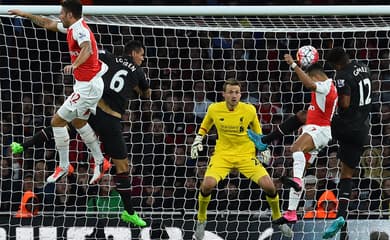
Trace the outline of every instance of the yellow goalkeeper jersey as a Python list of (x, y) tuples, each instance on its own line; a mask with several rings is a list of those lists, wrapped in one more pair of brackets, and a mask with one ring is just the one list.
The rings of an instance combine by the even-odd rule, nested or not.
[(215, 154), (236, 155), (251, 155), (255, 154), (255, 148), (254, 144), (247, 135), (247, 129), (250, 128), (257, 133), (262, 133), (261, 126), (257, 116), (255, 107), (250, 104), (239, 102), (235, 109), (231, 111), (228, 109), (225, 101), (222, 102), (214, 103), (210, 105), (200, 127), (198, 134), (202, 136), (206, 135), (213, 125), (216, 127), (218, 136), (215, 148)]

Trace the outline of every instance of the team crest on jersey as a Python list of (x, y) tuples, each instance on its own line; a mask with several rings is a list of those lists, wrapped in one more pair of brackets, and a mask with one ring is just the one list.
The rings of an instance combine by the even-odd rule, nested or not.
[(343, 79), (338, 79), (336, 80), (337, 84), (338, 85), (336, 86), (340, 88), (345, 86), (345, 80)]

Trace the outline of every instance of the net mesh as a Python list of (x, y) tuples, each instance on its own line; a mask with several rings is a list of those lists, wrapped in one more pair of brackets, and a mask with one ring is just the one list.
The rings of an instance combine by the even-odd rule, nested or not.
[[(7, 237), (21, 236), (32, 229), (17, 228), (21, 226), (41, 226), (53, 227), (29, 235), (75, 239), (81, 234), (88, 235), (92, 239), (121, 233), (136, 238), (140, 236), (159, 239), (166, 234), (172, 237), (180, 230), (183, 239), (190, 239), (193, 233), (197, 202), (197, 189), (202, 179), (216, 139), (216, 134), (213, 130), (206, 139), (206, 148), (196, 162), (190, 158), (190, 148), (196, 132), (209, 104), (221, 100), (222, 85), (226, 79), (235, 78), (242, 82), (242, 100), (256, 105), (263, 130), (267, 134), (281, 122), (307, 106), (311, 95), (290, 71), (282, 60), (285, 53), (295, 54), (299, 46), (312, 45), (320, 51), (320, 64), (325, 54), (334, 46), (344, 47), (352, 57), (369, 65), (372, 72), (374, 109), (372, 113), (370, 140), (362, 162), (355, 175), (353, 197), (350, 208), (352, 215), (358, 218), (386, 215), (389, 204), (389, 103), (390, 76), (389, 41), (389, 17), (320, 17), (202, 17), (86, 16), (87, 20), (97, 39), (99, 47), (119, 54), (124, 44), (132, 38), (144, 43), (146, 50), (145, 69), (153, 91), (151, 100), (134, 100), (129, 103), (129, 109), (123, 118), (124, 134), (127, 142), (132, 166), (133, 204), (150, 224), (150, 229), (130, 231), (119, 219), (119, 213), (123, 208), (114, 192), (109, 175), (98, 187), (88, 185), (90, 156), (77, 134), (71, 142), (70, 159), (76, 170), (73, 178), (65, 178), (54, 186), (44, 184), (46, 178), (54, 170), (56, 155), (53, 141), (27, 150), (23, 155), (11, 155), (9, 146), (12, 141), (22, 141), (50, 124), (50, 120), (55, 111), (72, 91), (73, 79), (62, 74), (63, 67), (70, 62), (65, 35), (46, 31), (27, 20), (2, 16), (0, 21), (1, 147), (2, 164), (1, 179), (1, 227), (5, 228)], [(234, 171), (214, 191), (210, 205), (208, 231), (218, 235), (223, 239), (256, 239), (265, 228), (270, 226), (270, 215), (264, 194), (255, 184)], [(315, 199), (326, 189), (335, 189), (338, 180), (337, 159), (335, 155), (336, 143), (331, 143), (307, 174), (314, 176), (313, 189), (308, 189), (299, 209), (302, 215), (315, 205)], [(287, 208), (288, 194), (276, 179), (293, 171), (289, 147), (298, 133), (293, 133), (272, 144), (272, 164), (268, 169), (271, 176), (275, 178), (283, 209)], [(30, 183), (42, 201), (39, 217), (21, 220), (14, 217), (22, 196), (23, 186)], [(295, 239), (319, 235), (325, 227), (308, 229), (310, 222), (294, 225)], [(83, 232), (71, 226), (86, 227)], [(108, 194), (112, 194), (109, 202), (103, 199)], [(277, 231), (274, 239), (282, 238)], [(332, 71), (325, 65), (327, 72), (332, 75)], [(111, 205), (103, 208), (99, 203)]]

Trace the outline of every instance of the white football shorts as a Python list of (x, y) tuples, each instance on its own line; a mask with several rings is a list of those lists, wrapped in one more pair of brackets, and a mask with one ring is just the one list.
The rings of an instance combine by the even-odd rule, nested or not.
[(331, 134), (331, 127), (329, 126), (321, 126), (311, 124), (302, 126), (302, 134), (305, 133), (309, 134), (312, 138), (315, 146), (315, 151), (319, 151), (326, 146), (327, 146), (332, 137)]
[(63, 104), (59, 109), (57, 113), (60, 117), (70, 123), (75, 118), (87, 120), (91, 113), (95, 115), (97, 105), (103, 94), (104, 87), (104, 83), (102, 77), (104, 73), (109, 69), (106, 64), (102, 63), (102, 69), (98, 72), (96, 76), (89, 81), (75, 81), (75, 85), (73, 87), (73, 93), (67, 98)]

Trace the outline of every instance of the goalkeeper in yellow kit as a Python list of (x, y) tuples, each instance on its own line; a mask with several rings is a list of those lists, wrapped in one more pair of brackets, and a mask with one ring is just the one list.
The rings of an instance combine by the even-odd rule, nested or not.
[[(217, 128), (218, 138), (216, 143), (214, 155), (212, 156), (207, 168), (200, 190), (198, 197), (199, 205), (197, 226), (194, 236), (196, 240), (203, 240), (204, 236), (204, 232), (207, 220), (207, 208), (211, 198), (211, 193), (215, 186), (229, 174), (232, 169), (237, 169), (248, 178), (255, 182), (264, 189), (266, 195), (266, 199), (270, 206), (272, 211), (272, 220), (282, 217), (279, 206), (279, 197), (273, 182), (268, 173), (256, 157), (256, 151), (254, 143), (250, 140), (247, 134), (248, 127), (258, 134), (262, 133), (261, 127), (254, 106), (246, 103), (240, 102), (241, 95), (239, 82), (235, 80), (227, 80), (223, 87), (223, 96), (225, 101), (211, 104), (208, 109), (205, 117), (202, 122), (201, 126), (191, 148), (191, 157), (194, 159), (198, 157), (198, 151), (202, 151), (202, 139), (206, 135), (213, 125)], [(263, 151), (267, 148), (265, 143)], [(290, 229), (285, 225), (286, 228)]]

